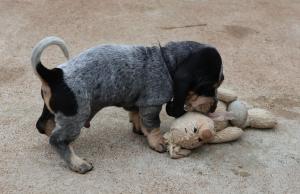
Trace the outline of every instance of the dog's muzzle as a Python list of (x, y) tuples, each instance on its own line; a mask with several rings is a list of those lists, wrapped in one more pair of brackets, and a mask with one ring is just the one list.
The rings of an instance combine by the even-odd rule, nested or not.
[(218, 102), (218, 98), (214, 97), (213, 102), (213, 103), (210, 108), (209, 113), (211, 113), (215, 112), (215, 111), (217, 107)]
[(45, 126), (39, 119), (36, 124), (36, 128), (38, 129), (39, 133), (44, 134), (45, 134), (45, 129), (44, 131), (45, 127)]

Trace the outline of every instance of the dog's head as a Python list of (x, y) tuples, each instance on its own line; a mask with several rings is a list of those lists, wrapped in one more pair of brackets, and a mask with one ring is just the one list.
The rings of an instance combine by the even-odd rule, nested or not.
[(194, 111), (199, 112), (204, 114), (211, 113), (215, 111), (217, 107), (218, 99), (215, 97), (217, 92), (216, 91), (212, 91), (207, 93), (202, 93), (201, 95), (197, 94), (193, 91), (190, 91), (186, 99), (185, 104), (184, 110), (190, 112)]
[(215, 48), (207, 46), (202, 46), (202, 48), (193, 53), (182, 62), (178, 67), (174, 75), (174, 96), (173, 101), (170, 101), (167, 105), (167, 113), (171, 116), (178, 117), (185, 113), (184, 107), (186, 104), (186, 111), (197, 111), (205, 114), (210, 112), (214, 112), (216, 108), (218, 100), (217, 97), (217, 89), (221, 84), (224, 79), (222, 63), (221, 56)]
[[(224, 77), (222, 69), (222, 64), (217, 62), (207, 62), (211, 66), (208, 68), (203, 70), (204, 74), (200, 74), (198, 79), (195, 83), (195, 84), (191, 89), (188, 94), (185, 101), (185, 110), (190, 111), (195, 111), (200, 112), (205, 114), (207, 113), (214, 112), (216, 109), (218, 101), (217, 96), (217, 91), (218, 87), (223, 83)], [(221, 64), (221, 69), (220, 67)]]
[[(50, 136), (53, 129), (54, 129), (55, 125), (53, 110), (51, 109), (50, 104), (52, 96), (52, 94), (51, 89), (48, 83), (46, 83), (44, 79), (40, 79), (42, 80), (41, 93), (42, 98), (44, 102), (43, 110), (41, 115), (38, 120), (36, 124), (36, 127), (41, 134), (46, 134), (44, 135)], [(40, 66), (42, 65), (37, 65)]]
[(36, 124), (36, 127), (40, 133), (50, 136), (52, 132), (56, 125), (55, 120), (55, 113), (59, 112), (66, 116), (74, 116), (77, 112), (77, 102), (74, 94), (64, 81), (63, 74), (62, 70), (55, 68), (51, 70), (44, 68), (40, 65), (38, 65), (38, 73), (44, 76), (42, 79), (41, 95), (43, 99), (44, 103), (43, 111)]

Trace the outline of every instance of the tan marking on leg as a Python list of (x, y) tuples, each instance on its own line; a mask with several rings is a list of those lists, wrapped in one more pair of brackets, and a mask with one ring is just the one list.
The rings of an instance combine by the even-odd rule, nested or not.
[(140, 119), (139, 114), (139, 112), (131, 112), (130, 110), (129, 114), (130, 122), (132, 122), (135, 128), (139, 130), (141, 129)]
[(132, 124), (133, 128), (133, 132), (135, 133), (142, 134), (141, 126), (140, 115), (139, 117), (139, 112), (135, 112), (129, 111), (129, 120)]
[(92, 170), (93, 167), (92, 164), (82, 159), (78, 156), (75, 153), (71, 145), (69, 145), (69, 146), (71, 153), (69, 161), (69, 165), (68, 163), (70, 169), (76, 172), (83, 174), (91, 170)]

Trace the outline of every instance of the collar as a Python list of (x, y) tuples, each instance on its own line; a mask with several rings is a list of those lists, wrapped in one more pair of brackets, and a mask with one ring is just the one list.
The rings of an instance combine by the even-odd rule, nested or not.
[(176, 68), (172, 68), (171, 64), (165, 50), (165, 48), (160, 45), (160, 44), (159, 42), (159, 47), (161, 54), (163, 60), (165, 65), (167, 68), (170, 75), (173, 81), (175, 70), (176, 72)]

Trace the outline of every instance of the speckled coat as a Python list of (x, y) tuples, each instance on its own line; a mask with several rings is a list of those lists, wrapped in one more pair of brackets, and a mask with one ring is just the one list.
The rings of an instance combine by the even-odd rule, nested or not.
[[(182, 42), (171, 42), (162, 47), (158, 46), (149, 47), (132, 45), (100, 45), (89, 49), (83, 52), (57, 67), (58, 71), (63, 73), (61, 85), (54, 84), (51, 86), (53, 91), (52, 98), (55, 99), (55, 88), (59, 88), (65, 92), (73, 93), (69, 99), (75, 101), (67, 106), (68, 101), (64, 101), (59, 105), (68, 107), (74, 110), (71, 114), (66, 114), (58, 109), (55, 112), (55, 127), (50, 138), (50, 142), (72, 141), (78, 136), (82, 127), (88, 125), (90, 121), (97, 112), (103, 108), (109, 106), (117, 106), (125, 108), (127, 110), (134, 110), (139, 109), (142, 125), (149, 129), (158, 128), (160, 124), (159, 113), (163, 104), (171, 100), (173, 96), (173, 83), (172, 79), (176, 70), (177, 66), (181, 64), (193, 54), (208, 46), (203, 44), (191, 41), (186, 41)], [(49, 72), (41, 64), (40, 59), (42, 52), (47, 46), (55, 44), (59, 46), (68, 58), (68, 51), (64, 42), (60, 39), (56, 37), (48, 37), (39, 42), (33, 50), (32, 59), (32, 64), (35, 71), (39, 71), (38, 68), (42, 68), (45, 73)], [(58, 95), (69, 95), (62, 93)]]
[(85, 109), (90, 120), (101, 108), (109, 106), (119, 106), (129, 110), (138, 107), (156, 107), (160, 110), (162, 105), (170, 100), (173, 95), (172, 77), (177, 65), (192, 53), (195, 52), (204, 45), (197, 43), (188, 41), (186, 42), (170, 42), (164, 47), (160, 47), (156, 46), (150, 47), (126, 45), (101, 45), (87, 50), (65, 63), (58, 66), (64, 73), (64, 78), (66, 83), (73, 91), (76, 95), (77, 100), (80, 110)]

